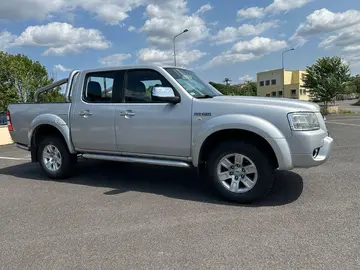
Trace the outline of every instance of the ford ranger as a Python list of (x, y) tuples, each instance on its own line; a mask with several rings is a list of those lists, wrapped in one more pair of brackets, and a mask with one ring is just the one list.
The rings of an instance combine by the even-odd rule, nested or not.
[[(331, 152), (333, 143), (317, 104), (293, 99), (264, 97), (234, 96), (226, 96), (201, 79), (191, 70), (175, 67), (164, 67), (149, 65), (139, 65), (71, 71), (68, 78), (53, 83), (38, 90), (35, 94), (34, 103), (18, 104), (10, 104), (8, 114), (8, 128), (12, 138), (18, 147), (30, 151), (32, 162), (38, 162), (48, 177), (55, 179), (63, 179), (71, 176), (79, 156), (88, 159), (106, 160), (188, 168), (196, 168), (201, 176), (225, 199), (241, 203), (248, 203), (260, 199), (270, 190), (273, 184), (275, 171), (318, 166), (327, 161)], [(58, 103), (39, 103), (39, 95), (61, 85), (65, 85), (65, 101)]]

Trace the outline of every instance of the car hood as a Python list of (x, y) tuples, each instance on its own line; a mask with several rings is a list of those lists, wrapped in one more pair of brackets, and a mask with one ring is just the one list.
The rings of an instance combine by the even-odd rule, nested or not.
[(261, 97), (253, 96), (227, 96), (217, 96), (212, 98), (210, 102), (222, 103), (226, 103), (237, 104), (237, 103), (249, 105), (270, 106), (280, 107), (284, 107), (288, 108), (292, 110), (301, 111), (310, 111), (317, 112), (320, 110), (320, 106), (317, 104), (312, 102), (294, 99), (284, 98)]

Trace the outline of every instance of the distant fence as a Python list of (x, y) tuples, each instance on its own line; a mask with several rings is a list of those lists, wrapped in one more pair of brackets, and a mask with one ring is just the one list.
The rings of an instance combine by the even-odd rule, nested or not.
[(0, 112), (0, 125), (7, 125), (7, 118), (6, 114), (1, 114)]

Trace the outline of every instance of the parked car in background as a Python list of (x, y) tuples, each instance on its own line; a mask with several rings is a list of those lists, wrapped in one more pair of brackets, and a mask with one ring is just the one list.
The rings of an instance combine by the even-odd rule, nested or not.
[[(9, 130), (12, 138), (20, 148), (31, 151), (32, 162), (39, 162), (45, 173), (51, 178), (62, 179), (69, 177), (73, 174), (78, 156), (89, 159), (95, 159), (169, 166), (185, 168), (197, 168), (209, 186), (213, 187), (220, 195), (228, 200), (244, 203), (252, 202), (264, 196), (274, 184), (274, 170), (289, 170), (295, 167), (306, 168), (322, 165), (328, 159), (332, 149), (333, 140), (329, 135), (318, 105), (313, 103), (291, 99), (237, 96), (225, 96), (210, 85), (202, 80), (193, 72), (184, 68), (144, 65), (82, 70), (73, 70), (67, 79), (61, 80), (38, 90), (33, 104), (9, 104)], [(65, 103), (38, 103), (39, 95), (48, 90), (67, 83)]]
[(0, 125), (7, 125), (7, 115), (5, 114), (1, 114), (0, 112)]

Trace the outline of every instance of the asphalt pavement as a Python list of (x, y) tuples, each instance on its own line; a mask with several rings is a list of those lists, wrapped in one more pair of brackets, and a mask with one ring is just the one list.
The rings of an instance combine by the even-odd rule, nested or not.
[(338, 105), (339, 109), (344, 110), (349, 110), (356, 113), (360, 113), (360, 106), (355, 106), (354, 104), (359, 100), (354, 99), (352, 100), (350, 100), (336, 101), (336, 105)]
[(45, 177), (37, 165), (29, 162), (29, 154), (12, 146), (0, 147), (0, 269), (327, 269), (360, 269), (360, 165), (360, 116), (329, 116), (327, 125), (335, 143), (332, 155), (328, 162), (319, 167), (277, 173), (277, 180), (271, 193), (259, 203), (247, 206), (225, 203), (202, 187), (203, 183), (196, 180), (196, 173), (192, 170), (142, 166), (119, 163), (80, 160), (77, 172), (74, 177), (63, 182), (50, 180)]

